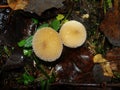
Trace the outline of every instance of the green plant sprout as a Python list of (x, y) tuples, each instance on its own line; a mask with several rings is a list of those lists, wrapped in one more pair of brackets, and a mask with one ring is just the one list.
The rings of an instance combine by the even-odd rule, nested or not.
[(7, 46), (4, 46), (4, 51), (8, 57), (9, 56), (11, 55), (11, 52)]
[(35, 79), (34, 77), (30, 75), (28, 71), (25, 69), (25, 71), (20, 78), (17, 78), (18, 83), (24, 83), (24, 85), (28, 85), (32, 83)]
[(24, 39), (19, 42), (18, 41), (18, 46), (21, 47), (28, 48), (32, 47), (32, 40), (33, 36), (30, 36), (26, 39)]
[(38, 29), (40, 29), (44, 27), (50, 27), (56, 30), (57, 31), (58, 31), (62, 24), (68, 21), (68, 20), (64, 18), (66, 17), (62, 14), (58, 14), (55, 19), (51, 20), (51, 22), (49, 23), (44, 23), (39, 26)]
[(38, 24), (39, 22), (37, 19), (33, 18), (32, 19), (32, 20), (34, 24)]
[(18, 41), (18, 46), (21, 47), (23, 47), (23, 54), (26, 56), (30, 57), (31, 56), (33, 52), (31, 48), (32, 46), (32, 42), (33, 36), (30, 36), (26, 39), (24, 39), (19, 42)]
[(108, 8), (112, 8), (112, 3), (113, 5), (112, 0), (103, 0), (103, 4), (104, 14), (106, 14)]
[(57, 31), (59, 30), (60, 26), (60, 21), (56, 19), (52, 21), (50, 25), (50, 27), (51, 27)]

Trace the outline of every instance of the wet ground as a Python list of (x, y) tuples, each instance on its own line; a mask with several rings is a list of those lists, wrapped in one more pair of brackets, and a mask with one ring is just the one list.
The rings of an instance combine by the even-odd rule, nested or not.
[[(100, 25), (102, 22), (104, 18), (105, 14), (104, 9), (99, 0), (92, 1), (88, 0), (83, 0), (73, 1), (67, 0), (64, 3), (63, 7), (59, 8), (51, 8), (47, 10), (46, 10), (40, 15), (35, 14), (37, 13), (32, 13), (21, 10), (18, 10), (14, 11), (9, 8), (0, 8), (0, 81), (0, 87), (4, 89), (14, 88), (27, 89), (38, 89), (42, 87), (46, 90), (49, 83), (47, 82), (50, 82), (50, 87), (48, 87), (52, 90), (57, 88), (59, 90), (66, 88), (67, 89), (74, 90), (72, 89), (79, 90), (79, 89), (86, 90), (98, 90), (103, 89), (112, 90), (117, 89), (114, 87), (119, 87), (120, 78), (114, 80), (109, 77), (105, 77), (102, 70), (101, 66), (98, 64), (94, 64), (92, 59), (95, 54), (100, 53), (105, 57), (109, 59), (115, 59), (120, 60), (120, 56), (118, 54), (118, 56), (113, 53), (115, 53), (120, 52), (113, 48), (119, 48), (116, 44), (110, 43), (107, 36), (100, 30)], [(24, 48), (18, 46), (18, 42), (34, 34), (35, 30), (42, 24), (46, 22), (47, 23), (53, 20), (58, 14), (62, 14), (67, 16), (67, 19), (71, 20), (72, 19), (76, 20), (84, 24), (87, 30), (88, 35), (87, 40), (83, 46), (76, 49), (72, 49), (65, 47), (64, 47), (62, 56), (57, 61), (52, 63), (44, 62), (36, 57), (34, 53), (33, 52), (31, 56), (25, 56), (23, 52)], [(5, 5), (7, 4), (6, 0), (1, 0), (0, 5)], [(39, 21), (39, 23), (34, 23), (33, 18)], [(83, 18), (84, 15), (89, 15), (89, 17)], [(31, 50), (31, 48), (30, 48), (26, 48), (24, 49)], [(106, 88), (110, 86), (113, 88)], [(112, 85), (115, 83), (117, 85)], [(106, 11), (108, 10), (110, 9), (106, 9)], [(48, 76), (50, 73), (50, 77)], [(111, 36), (110, 33), (109, 36)], [(37, 62), (37, 64), (34, 63)], [(116, 41), (117, 42), (120, 40)]]

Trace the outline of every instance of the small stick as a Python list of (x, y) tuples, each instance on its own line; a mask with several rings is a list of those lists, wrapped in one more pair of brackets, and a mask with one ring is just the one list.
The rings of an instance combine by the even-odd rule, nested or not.
[(8, 5), (0, 5), (0, 9), (3, 8), (8, 8), (10, 6)]
[(61, 86), (62, 85), (66, 86), (79, 87), (103, 87), (101, 88), (110, 87), (120, 87), (120, 83), (114, 84), (113, 83), (111, 84), (103, 83), (99, 84), (93, 83), (89, 84), (85, 83), (81, 84), (83, 83), (54, 83), (50, 85), (53, 86), (58, 86), (56, 85)]

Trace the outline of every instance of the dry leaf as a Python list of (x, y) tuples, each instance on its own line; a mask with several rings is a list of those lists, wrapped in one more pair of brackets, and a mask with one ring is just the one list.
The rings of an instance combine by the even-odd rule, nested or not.
[(14, 10), (22, 9), (23, 10), (29, 12), (35, 13), (39, 15), (41, 15), (41, 13), (48, 9), (55, 7), (53, 8), (59, 8), (63, 6), (62, 2), (66, 0), (7, 0), (9, 7), (13, 9)]
[(112, 69), (110, 65), (110, 61), (109, 63), (104, 57), (103, 58), (101, 54), (98, 54), (94, 56), (93, 59), (94, 63), (99, 63), (102, 67), (104, 75), (107, 76), (112, 77), (113, 75)]
[(101, 21), (100, 29), (104, 34), (112, 45), (116, 46), (120, 46), (120, 11), (119, 6), (120, 0), (114, 0), (115, 6), (114, 4), (114, 8), (110, 9), (105, 15), (105, 16), (102, 22)]
[(93, 59), (94, 63), (101, 63), (106, 62), (106, 59), (103, 58), (101, 54), (98, 54), (94, 56)]
[(29, 0), (7, 0), (9, 7), (14, 10), (20, 9), (24, 9), (28, 4)]
[(110, 62), (105, 62), (107, 63), (101, 64), (101, 65), (103, 69), (104, 75), (106, 76), (113, 77), (113, 73), (110, 65)]
[(30, 0), (29, 2), (29, 6), (28, 4), (27, 7), (26, 6), (25, 11), (36, 13), (36, 14), (41, 15), (41, 13), (48, 9), (55, 7), (53, 8), (59, 8), (63, 6), (62, 2), (66, 0)]

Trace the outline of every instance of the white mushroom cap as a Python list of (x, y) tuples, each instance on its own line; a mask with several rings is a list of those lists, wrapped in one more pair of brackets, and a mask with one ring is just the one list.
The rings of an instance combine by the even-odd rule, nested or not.
[(59, 32), (64, 45), (68, 47), (75, 48), (79, 47), (79, 46), (83, 45), (87, 37), (86, 29), (85, 28), (83, 24), (77, 21), (73, 20), (72, 20), (70, 21), (69, 21), (63, 24), (63, 25), (60, 30), (60, 32)]
[(36, 31), (35, 36), (34, 34), (32, 43), (33, 49), (36, 55), (37, 56), (41, 59), (45, 61), (51, 62), (57, 60), (61, 55), (63, 49), (63, 45), (60, 37), (58, 33), (53, 29), (49, 27), (45, 27), (41, 29)]

